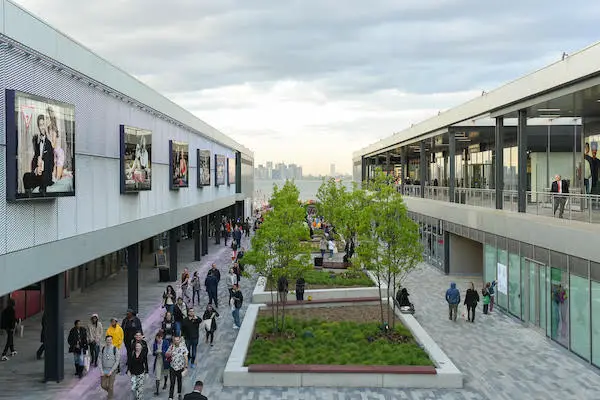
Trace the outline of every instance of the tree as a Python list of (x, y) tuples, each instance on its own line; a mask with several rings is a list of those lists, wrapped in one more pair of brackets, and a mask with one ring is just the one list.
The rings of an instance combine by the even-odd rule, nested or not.
[[(418, 225), (408, 217), (407, 210), (400, 193), (396, 191), (390, 176), (377, 169), (374, 177), (371, 181), (366, 183), (366, 201), (358, 216), (359, 222), (358, 235), (359, 245), (357, 249), (358, 257), (365, 268), (374, 272), (376, 277), (380, 296), (381, 321), (383, 326), (386, 321), (384, 313), (382, 290), (382, 283), (387, 283), (386, 300), (394, 297), (394, 292), (397, 283), (402, 283), (408, 273), (414, 269), (422, 259), (422, 245), (419, 239)], [(394, 316), (396, 305), (394, 301), (392, 308), (387, 307), (387, 322), (391, 321), (392, 332), (395, 326)]]
[(311, 268), (309, 247), (300, 241), (309, 239), (309, 231), (305, 224), (305, 211), (299, 200), (299, 191), (293, 182), (287, 180), (280, 190), (276, 184), (270, 202), (273, 209), (266, 214), (260, 228), (252, 239), (250, 251), (245, 254), (244, 259), (248, 264), (253, 265), (256, 272), (265, 278), (271, 286), (271, 303), (275, 305), (272, 309), (273, 332), (283, 332), (285, 324), (285, 310), (286, 298), (277, 294), (277, 301), (273, 301), (273, 286), (276, 286), (281, 277), (290, 278), (297, 278), (303, 275), (305, 271)]

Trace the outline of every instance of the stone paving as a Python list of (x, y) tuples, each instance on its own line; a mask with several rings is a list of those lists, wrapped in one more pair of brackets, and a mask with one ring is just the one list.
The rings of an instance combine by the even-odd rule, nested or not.
[[(450, 281), (456, 281), (462, 293), (469, 279), (476, 282), (482, 278), (454, 278), (445, 276), (432, 267), (423, 264), (419, 269), (410, 274), (405, 283), (416, 306), (416, 318), (462, 371), (465, 375), (465, 388), (458, 390), (416, 390), (316, 388), (223, 388), (222, 373), (237, 333), (232, 327), (232, 319), (227, 306), (227, 291), (222, 283), (219, 293), (222, 314), (215, 337), (215, 345), (212, 349), (201, 343), (198, 349), (199, 364), (184, 380), (184, 392), (191, 391), (193, 380), (200, 379), (206, 383), (204, 393), (209, 399), (240, 400), (313, 399), (317, 400), (368, 399), (456, 400), (509, 399), (600, 399), (600, 381), (597, 371), (559, 346), (499, 311), (487, 316), (478, 313), (475, 324), (448, 321), (444, 293)], [(0, 365), (0, 398), (43, 399), (104, 399), (104, 394), (99, 390), (97, 373), (93, 371), (80, 382), (70, 377), (71, 358), (66, 364), (66, 381), (60, 384), (40, 384), (41, 364), (33, 361), (39, 330), (16, 342), (23, 352), (6, 367), (7, 363)], [(126, 274), (122, 273), (112, 280), (101, 284), (68, 304), (67, 315), (83, 317), (95, 311), (100, 313), (103, 321), (113, 315), (121, 317), (126, 297)], [(159, 304), (164, 285), (156, 282), (154, 269), (144, 272), (142, 288), (140, 292), (140, 315), (148, 338), (153, 337), (162, 314)], [(186, 266), (192, 271), (200, 270), (202, 278), (213, 260), (225, 274), (231, 251), (223, 245), (211, 245), (208, 255), (199, 262), (185, 262), (192, 259), (192, 243), (188, 241), (180, 244), (180, 271)], [(116, 385), (116, 399), (131, 399), (128, 378), (119, 375)], [(256, 278), (241, 281), (245, 299), (250, 299)], [(152, 398), (153, 377), (147, 380), (145, 398)], [(206, 306), (207, 298), (204, 292), (201, 299), (202, 307)], [(241, 315), (242, 319), (248, 303), (246, 300)], [(167, 398), (169, 393), (161, 392), (160, 398)]]

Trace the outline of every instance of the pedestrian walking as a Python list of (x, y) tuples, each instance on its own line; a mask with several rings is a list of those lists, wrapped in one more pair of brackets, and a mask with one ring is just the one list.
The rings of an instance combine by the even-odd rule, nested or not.
[(200, 277), (198, 273), (198, 271), (194, 271), (191, 282), (192, 288), (192, 306), (194, 306), (197, 297), (197, 301), (199, 305), (200, 303), (200, 293), (202, 284), (201, 283)]
[[(117, 351), (119, 355), (119, 361), (122, 347), (124, 340), (124, 333), (116, 318), (112, 317), (110, 321), (110, 325), (106, 332), (106, 336), (112, 336), (112, 343), (114, 347), (116, 347)], [(120, 362), (117, 368), (117, 373), (121, 373)]]
[(305, 286), (306, 286), (305, 280), (301, 275), (296, 281), (296, 300), (299, 301), (303, 301), (304, 299)]
[(190, 363), (191, 369), (195, 368), (196, 353), (199, 339), (199, 327), (202, 321), (201, 319), (196, 316), (193, 308), (188, 309), (188, 316), (183, 322), (183, 333), (188, 352), (188, 359)]
[(156, 335), (153, 345), (154, 366), (155, 382), (155, 395), (159, 395), (161, 379), (164, 379), (164, 384), (162, 390), (166, 390), (167, 386), (169, 364), (166, 359), (165, 356), (170, 346), (170, 341), (164, 338), (164, 333), (161, 328)]
[(129, 356), (128, 370), (127, 373), (131, 378), (132, 387), (132, 391), (136, 400), (143, 400), (143, 395), (145, 380), (149, 371), (148, 364), (148, 350), (139, 342), (137, 342), (131, 352)]
[(86, 329), (81, 326), (80, 320), (75, 320), (73, 328), (70, 331), (68, 336), (69, 352), (73, 354), (75, 370), (75, 374), (81, 379), (85, 368), (84, 359), (88, 344)]
[(189, 302), (189, 296), (188, 291), (190, 280), (190, 276), (189, 272), (187, 268), (185, 268), (181, 278), (181, 283), (182, 297), (187, 301), (185, 302)]
[(234, 284), (235, 286), (238, 282), (238, 278), (236, 274), (235, 273), (233, 268), (230, 268), (228, 273), (226, 283), (227, 281), (227, 286), (229, 293), (229, 301), (231, 301), (233, 290)]
[(476, 307), (480, 299), (478, 292), (474, 289), (474, 284), (471, 282), (469, 287), (466, 292), (464, 304), (467, 308), (467, 320), (473, 323), (475, 318), (475, 313)]
[(168, 285), (163, 295), (163, 299), (164, 303), (163, 304), (165, 309), (172, 314), (173, 314), (177, 296), (173, 286), (169, 285)]
[(119, 351), (114, 345), (112, 336), (108, 335), (105, 338), (105, 344), (102, 348), (100, 356), (101, 386), (101, 388), (107, 392), (109, 400), (113, 399), (114, 395), (114, 384), (118, 369), (120, 360), (119, 359)]
[(334, 240), (331, 237), (328, 242), (329, 258), (330, 259), (334, 258), (333, 257), (335, 246)]
[(491, 313), (493, 310), (495, 302), (495, 289), (497, 283), (496, 280), (492, 281), (490, 286), (488, 290), (490, 294), (490, 301), (489, 312)]
[(181, 334), (181, 329), (183, 321), (187, 316), (188, 309), (187, 305), (183, 300), (183, 298), (179, 297), (175, 306), (174, 312), (173, 316), (175, 321), (175, 334), (179, 337)]
[(132, 350), (131, 345), (136, 334), (139, 330), (143, 334), (142, 324), (138, 317), (136, 316), (136, 312), (132, 309), (128, 309), (126, 316), (121, 325), (124, 333), (124, 341), (126, 349), (128, 354), (131, 354)]
[(490, 284), (488, 281), (482, 290), (483, 302), (483, 313), (487, 315), (490, 302), (490, 297), (489, 290)]
[(173, 338), (173, 342), (170, 346), (166, 354), (170, 364), (169, 375), (170, 373), (170, 380), (169, 399), (173, 400), (175, 385), (177, 383), (178, 400), (182, 400), (182, 378), (184, 373), (187, 369), (188, 363), (188, 350), (181, 342), (181, 337), (177, 335)]
[(90, 318), (90, 322), (87, 327), (87, 335), (89, 343), (90, 357), (90, 364), (97, 368), (98, 364), (98, 358), (103, 335), (104, 333), (103, 327), (101, 322), (99, 321), (98, 314), (94, 313)]
[(167, 311), (163, 320), (162, 325), (161, 327), (164, 334), (164, 338), (171, 343), (172, 339), (172, 338), (176, 331), (174, 318), (173, 317), (171, 313)]
[(207, 276), (205, 280), (205, 285), (208, 295), (209, 299), (209, 303), (214, 304), (214, 307), (218, 307), (218, 284), (220, 280), (220, 272), (216, 269), (216, 265), (214, 263), (211, 268), (208, 272)]
[(232, 313), (234, 323), (233, 328), (235, 329), (239, 329), (241, 325), (239, 313), (243, 303), (243, 295), (239, 288), (239, 284), (234, 284), (232, 292), (230, 302)]
[(289, 289), (289, 284), (286, 276), (282, 275), (278, 280), (277, 286), (278, 290), (279, 301), (282, 303), (286, 303), (287, 301), (287, 296)]
[(195, 382), (193, 392), (189, 393), (184, 396), (183, 400), (208, 400), (207, 396), (202, 395), (203, 386), (203, 382), (199, 380)]
[(322, 236), (319, 245), (321, 254), (321, 258), (324, 258), (324, 255), (327, 250), (328, 246), (327, 242), (324, 236)]
[(214, 337), (214, 333), (217, 329), (216, 318), (219, 317), (219, 313), (214, 309), (210, 303), (209, 303), (202, 317), (202, 321), (206, 332), (205, 343), (209, 343), (210, 338), (210, 346), (213, 346)]
[(460, 292), (456, 287), (456, 283), (452, 282), (449, 289), (446, 291), (446, 295), (445, 297), (447, 302), (449, 306), (449, 319), (455, 321), (457, 317), (458, 306), (460, 303)]
[(41, 323), (42, 327), (40, 338), (41, 345), (40, 346), (36, 352), (36, 359), (39, 360), (41, 359), (42, 355), (45, 351), (45, 347), (47, 323), (47, 318), (45, 312), (42, 315)]
[(15, 351), (14, 342), (14, 335), (16, 327), (17, 322), (15, 308), (15, 299), (9, 298), (7, 307), (3, 311), (1, 317), (2, 324), (1, 328), (4, 330), (7, 336), (6, 343), (2, 354), (1, 361), (9, 361), (9, 355), (12, 357), (16, 356), (17, 352)]

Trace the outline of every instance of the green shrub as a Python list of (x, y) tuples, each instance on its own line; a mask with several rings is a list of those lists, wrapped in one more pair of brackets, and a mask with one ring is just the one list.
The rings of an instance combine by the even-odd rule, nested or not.
[[(339, 365), (419, 365), (432, 366), (433, 364), (426, 353), (416, 342), (408, 330), (402, 325), (397, 326), (394, 337), (401, 339), (393, 341), (382, 335), (378, 323), (332, 322), (287, 318), (286, 328), (295, 334), (291, 337), (287, 335), (281, 336), (271, 335), (272, 323), (270, 318), (261, 315), (257, 321), (255, 329), (255, 340), (252, 341), (244, 365), (259, 364), (316, 364)], [(305, 335), (308, 331), (312, 335)]]
[[(362, 271), (347, 271), (339, 273), (313, 269), (305, 272), (304, 277), (306, 283), (309, 287), (306, 289), (310, 289), (310, 285), (315, 285), (331, 287), (370, 287), (375, 286), (374, 282)], [(290, 290), (295, 290), (295, 277), (292, 277), (292, 279), (288, 278)], [(276, 289), (276, 287), (270, 280), (267, 285), (267, 290)]]

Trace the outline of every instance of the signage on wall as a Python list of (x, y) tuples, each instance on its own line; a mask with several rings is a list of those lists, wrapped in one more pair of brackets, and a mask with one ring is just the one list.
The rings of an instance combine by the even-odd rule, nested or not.
[(497, 284), (498, 292), (507, 295), (507, 269), (506, 265), (505, 265), (501, 263), (497, 263), (497, 277), (498, 281)]

